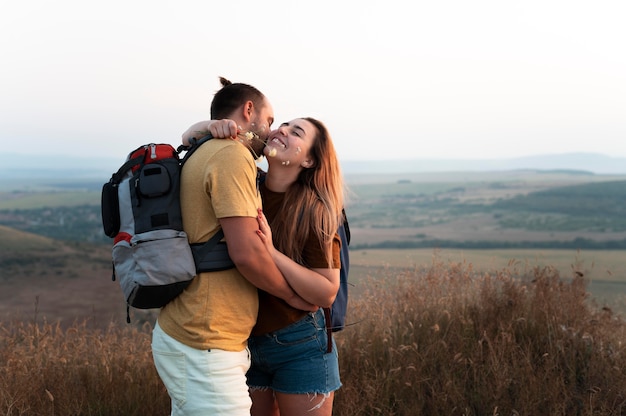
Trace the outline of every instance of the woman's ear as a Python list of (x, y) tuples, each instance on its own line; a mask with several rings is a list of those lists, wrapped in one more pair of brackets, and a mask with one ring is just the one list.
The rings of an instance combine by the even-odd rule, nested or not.
[(301, 164), (302, 167), (306, 168), (310, 168), (314, 166), (314, 162), (310, 159), (305, 159)]

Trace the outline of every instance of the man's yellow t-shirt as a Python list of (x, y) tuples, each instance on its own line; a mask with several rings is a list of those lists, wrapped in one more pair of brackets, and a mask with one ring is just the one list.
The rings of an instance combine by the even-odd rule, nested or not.
[[(257, 177), (257, 166), (248, 148), (235, 141), (214, 139), (202, 144), (184, 165), (181, 176), (181, 205), (184, 231), (188, 234), (190, 243), (206, 242), (220, 229), (218, 218), (231, 217), (256, 217), (261, 202), (256, 183)], [(230, 351), (240, 351), (244, 349), (258, 313), (258, 290), (240, 274), (237, 269), (233, 268), (225, 271), (200, 273), (179, 296), (162, 308), (157, 320), (163, 331), (180, 342), (196, 349), (220, 349)]]

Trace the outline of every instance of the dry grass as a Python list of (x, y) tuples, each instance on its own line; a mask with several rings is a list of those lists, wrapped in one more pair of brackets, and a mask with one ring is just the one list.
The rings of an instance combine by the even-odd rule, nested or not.
[(584, 280), (578, 278), (566, 284), (552, 267), (536, 268), (526, 276), (515, 276), (510, 268), (489, 274), (475, 274), (470, 263), (444, 264), (434, 262), (431, 268), (407, 270), (402, 274), (373, 276), (366, 291), (352, 306), (350, 319), (361, 322), (337, 337), (340, 344), (340, 364), (344, 386), (339, 392), (335, 409), (341, 415), (626, 415), (626, 328), (622, 319), (614, 316), (608, 308), (597, 310), (590, 304)]
[(0, 414), (8, 416), (27, 415), (138, 415), (163, 415), (168, 413), (169, 399), (157, 375), (152, 362), (149, 330), (139, 330), (128, 327), (121, 329), (112, 326), (106, 330), (91, 329), (85, 324), (78, 324), (65, 330), (59, 325), (12, 323), (0, 326)]
[[(564, 281), (553, 267), (536, 268), (521, 275), (512, 267), (493, 272), (475, 272), (470, 263), (444, 263), (434, 258), (431, 266), (395, 271), (381, 269), (360, 285), (351, 300), (349, 322), (358, 322), (337, 335), (343, 386), (336, 395), (334, 415), (621, 415), (626, 414), (626, 325), (607, 308), (596, 309), (590, 301), (585, 282), (580, 278)], [(58, 325), (17, 323), (0, 324), (0, 415), (164, 415), (169, 413), (169, 399), (155, 372), (150, 351), (150, 328), (111, 327), (104, 330), (94, 329), (86, 324), (77, 324), (65, 330)]]

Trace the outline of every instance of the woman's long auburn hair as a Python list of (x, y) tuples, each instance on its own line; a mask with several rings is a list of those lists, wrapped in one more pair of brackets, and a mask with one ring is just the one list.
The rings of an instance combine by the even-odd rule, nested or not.
[(334, 145), (327, 129), (323, 123), (313, 118), (303, 117), (316, 127), (316, 133), (308, 154), (313, 162), (312, 167), (303, 169), (296, 180), (286, 192), (281, 210), (285, 215), (276, 216), (271, 224), (274, 244), (277, 249), (298, 263), (307, 266), (302, 258), (302, 254), (310, 232), (315, 233), (318, 240), (322, 242), (329, 268), (332, 268), (332, 242), (338, 228), (343, 223), (344, 191), (344, 185), (339, 163)]

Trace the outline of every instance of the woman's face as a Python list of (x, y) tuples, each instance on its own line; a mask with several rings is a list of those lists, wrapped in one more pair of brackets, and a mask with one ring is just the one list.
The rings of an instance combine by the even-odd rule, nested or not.
[(312, 166), (312, 162), (309, 157), (309, 151), (315, 139), (317, 131), (315, 126), (307, 120), (301, 119), (295, 119), (291, 121), (283, 123), (275, 130), (270, 132), (264, 152), (270, 165), (295, 166), (301, 166), (305, 168)]

